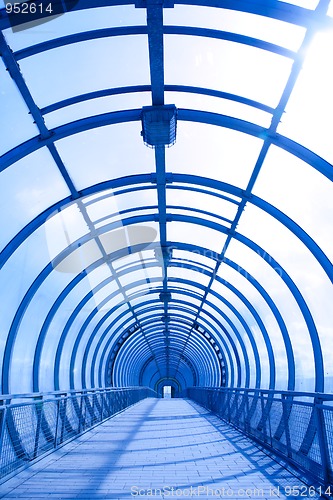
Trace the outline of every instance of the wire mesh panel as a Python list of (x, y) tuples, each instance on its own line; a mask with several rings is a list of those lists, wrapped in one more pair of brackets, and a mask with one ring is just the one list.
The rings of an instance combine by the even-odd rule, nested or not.
[(332, 408), (325, 408), (324, 406), (323, 411), (323, 419), (324, 417), (326, 435), (328, 455), (328, 459), (330, 467), (329, 468), (329, 479), (332, 483), (333, 481), (333, 475), (332, 471), (333, 467), (333, 415)]
[(15, 451), (15, 446), (13, 442), (10, 437), (8, 427), (6, 423), (7, 422), (6, 415), (6, 408), (2, 408), (0, 413), (1, 417), (1, 446), (0, 463), (2, 474), (5, 475), (11, 472), (18, 466), (24, 462), (24, 456), (20, 457)]
[(110, 407), (108, 395), (107, 393), (102, 393), (101, 396), (101, 403), (102, 409), (101, 413), (102, 419), (103, 421), (110, 413)]
[(127, 407), (147, 397), (157, 397), (156, 393), (150, 389), (142, 387), (141, 388), (92, 390), (78, 393), (61, 394), (53, 393), (53, 399), (44, 400), (40, 394), (34, 402), (15, 404), (10, 404), (0, 407), (0, 479), (8, 475), (22, 466), (27, 464), (42, 454), (58, 447), (58, 446)]
[(13, 444), (10, 438), (7, 428), (4, 432), (2, 447), (1, 457), (0, 461), (1, 465), (1, 471), (3, 476), (9, 474), (14, 470), (21, 465), (25, 463), (23, 457), (19, 457), (16, 452)]
[(83, 419), (85, 428), (87, 428), (91, 427), (94, 423), (94, 409), (93, 396), (91, 395), (86, 395), (84, 398), (84, 408)]
[(221, 416), (223, 416), (225, 412), (227, 407), (226, 404), (226, 393), (218, 391), (217, 393), (218, 395), (218, 400), (219, 406), (217, 409), (217, 413)]
[(261, 410), (260, 401), (257, 396), (250, 396), (250, 401), (249, 420), (250, 428), (254, 430), (258, 427), (261, 417)]
[(77, 434), (78, 434), (79, 430), (79, 407), (75, 398), (70, 397), (68, 398), (64, 398), (60, 407), (61, 433), (61, 442), (66, 441)]
[(43, 409), (41, 417), (41, 431), (39, 435), (38, 448), (38, 454), (45, 452), (55, 447), (56, 435), (57, 421), (58, 409), (58, 405), (57, 401), (45, 401), (43, 405)]
[(238, 403), (237, 413), (236, 418), (239, 425), (243, 428), (245, 427), (248, 414), (248, 405), (247, 407), (248, 401), (247, 394), (239, 394)]
[(321, 459), (321, 454), (320, 450), (319, 439), (317, 433), (316, 433), (313, 440), (311, 447), (308, 453), (308, 457), (311, 459), (315, 462), (320, 463)]
[(238, 411), (238, 401), (239, 395), (236, 391), (236, 393), (234, 393), (232, 397), (232, 401), (230, 407), (231, 408), (230, 415), (230, 420), (234, 421), (236, 426), (237, 424), (238, 426), (238, 416), (239, 418)]
[(281, 435), (281, 431), (280, 430), (283, 424), (283, 411), (281, 401), (274, 399), (271, 404), (270, 418), (270, 422), (272, 437), (278, 440), (279, 440), (279, 436)]
[(16, 454), (27, 459), (33, 458), (37, 428), (37, 413), (40, 409), (40, 402), (36, 405), (20, 405), (11, 407), (7, 413), (7, 426)]
[[(312, 410), (311, 406), (305, 406), (304, 404), (296, 403), (294, 402), (290, 411), (289, 422), (289, 426), (292, 430), (290, 435), (291, 441), (291, 446), (294, 451), (299, 451), (304, 440), (306, 435), (308, 434), (310, 440), (311, 438), (311, 430), (309, 427)], [(311, 427), (313, 428), (313, 422)]]

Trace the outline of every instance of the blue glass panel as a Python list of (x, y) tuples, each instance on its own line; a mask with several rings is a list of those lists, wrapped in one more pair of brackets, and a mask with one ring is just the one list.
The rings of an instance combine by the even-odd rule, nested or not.
[(237, 102), (232, 99), (213, 97), (200, 94), (180, 92), (166, 92), (167, 100), (168, 102), (172, 102), (179, 108), (197, 109), (200, 110), (230, 116), (254, 123), (266, 127), (270, 126), (271, 114), (255, 107)]
[(172, 242), (184, 242), (200, 246), (204, 245), (214, 251), (219, 252), (222, 250), (226, 237), (225, 235), (215, 230), (189, 223), (177, 222), (168, 223), (168, 239)]
[[(172, 24), (186, 26), (197, 26), (234, 33), (237, 33), (269, 42), (294, 50), (298, 49), (305, 32), (304, 28), (264, 16), (260, 16), (244, 12), (225, 9), (221, 9), (191, 5), (175, 5), (174, 9), (166, 9), (164, 12), (164, 20), (166, 24)], [(315, 5), (319, 0), (304, 0), (304, 3)]]
[[(56, 357), (56, 353), (61, 336), (64, 328), (76, 307), (81, 301), (85, 295), (89, 293), (90, 287), (86, 279), (80, 282), (67, 296), (63, 301), (55, 313), (48, 327), (42, 349), (40, 358), (39, 371), (39, 391), (44, 392), (54, 390), (54, 365)], [(90, 300), (84, 306), (82, 312), (79, 316), (76, 323), (76, 333), (89, 313), (91, 313), (95, 306), (94, 301)], [(68, 334), (76, 334), (71, 329)]]
[(333, 250), (331, 234), (331, 228), (333, 216), (333, 197), (332, 182), (301, 160), (279, 148), (271, 147), (254, 188), (254, 193), (278, 208), (305, 230), (323, 250), (329, 258), (333, 261)]
[[(314, 10), (317, 6), (319, 2), (319, 0), (283, 0), (287, 3), (302, 7), (308, 9), (312, 9)], [(278, 0), (280, 1), (282, 0)]]
[(0, 238), (1, 246), (3, 246), (25, 225), (40, 213), (57, 201), (69, 195), (69, 190), (56, 166), (52, 160), (50, 153), (44, 148), (19, 161), (12, 166), (1, 173), (0, 178), (0, 210), (2, 218), (1, 223), (1, 234)]
[[(265, 251), (276, 259), (277, 263), (276, 272), (282, 276), (282, 267), (286, 270), (297, 286), (305, 300), (316, 324), (321, 326), (319, 330), (320, 340), (324, 339), (329, 333), (332, 323), (331, 310), (327, 304), (332, 301), (332, 294), (330, 282), (321, 267), (304, 245), (287, 229), (267, 215), (252, 207), (248, 207), (241, 221), (239, 230), (259, 243)], [(300, 382), (305, 386), (312, 383), (314, 356), (311, 346), (309, 332), (304, 322), (294, 317), (292, 330), (295, 355), (298, 351), (301, 366), (296, 372)]]
[(188, 212), (186, 213), (195, 216), (201, 216), (219, 223), (218, 217), (223, 217), (232, 221), (235, 216), (237, 211), (237, 205), (226, 200), (205, 194), (197, 193), (193, 197), (193, 193), (194, 192), (174, 189), (167, 189), (167, 205), (171, 206), (168, 210), (172, 213), (178, 213), (176, 209), (172, 207), (180, 207), (178, 210), (185, 213), (187, 208), (203, 210), (203, 211), (212, 213), (215, 217), (211, 217), (207, 215), (194, 212)]
[[(17, 335), (14, 346), (11, 361), (11, 366), (9, 375), (10, 379), (10, 390), (14, 393), (28, 393), (33, 391), (32, 382), (32, 371), (35, 348), (41, 328), (49, 310), (51, 305), (55, 300), (63, 288), (69, 281), (69, 276), (62, 275), (61, 279), (53, 279), (55, 276), (50, 276), (39, 289), (33, 298), (30, 305), (24, 313)], [(20, 370), (16, 370), (19, 365)], [(29, 342), (26, 341), (29, 337)]]
[(68, 12), (64, 15), (56, 17), (48, 21), (47, 25), (41, 24), (33, 27), (33, 29), (24, 29), (24, 36), (20, 36), (17, 32), (13, 33), (11, 29), (5, 30), (7, 41), (15, 51), (33, 45), (75, 33), (82, 32), (111, 27), (139, 25), (145, 24), (145, 13), (144, 9), (137, 9), (132, 5), (123, 5), (117, 6), (98, 8), (93, 8), (93, 15), (90, 9), (73, 12)]
[(250, 177), (254, 163), (257, 159), (262, 145), (261, 140), (239, 132), (216, 126), (185, 122), (178, 122), (177, 140), (176, 145), (166, 151), (167, 169), (173, 172), (194, 174), (219, 180), (245, 189)]
[[(3, 357), (4, 351), (9, 331), (17, 310), (20, 304), (32, 283), (42, 270), (49, 262), (49, 254), (46, 241), (44, 229), (42, 228), (25, 241), (2, 268), (0, 272), (1, 286), (1, 298), (0, 333), (0, 366), (2, 369)], [(17, 340), (17, 346), (24, 354), (27, 341), (27, 332)], [(17, 378), (13, 381), (16, 387), (20, 384), (20, 372), (14, 370), (12, 375)], [(66, 277), (62, 277), (62, 284), (66, 283)], [(30, 386), (31, 381), (27, 379), (26, 383)], [(31, 364), (32, 360), (27, 358), (27, 362)], [(35, 315), (39, 318), (39, 313)], [(29, 325), (27, 327), (29, 332)]]
[[(282, 91), (289, 75), (292, 63), (290, 59), (256, 48), (223, 40), (210, 39), (201, 37), (177, 35), (165, 35), (165, 84), (191, 85), (219, 90), (243, 96), (271, 106), (277, 105)], [(182, 50), (177, 50), (181, 44)]]
[(143, 172), (154, 172), (154, 154), (152, 150), (144, 146), (140, 133), (142, 124), (136, 123), (125, 124), (113, 125), (81, 133), (57, 142), (57, 146), (72, 178), (79, 189), (110, 179)]
[(54, 128), (61, 125), (87, 117), (98, 115), (115, 111), (119, 111), (123, 109), (133, 109), (140, 108), (144, 105), (149, 105), (151, 102), (150, 94), (146, 92), (142, 92), (138, 93), (128, 93), (121, 95), (115, 95), (108, 97), (103, 97), (96, 99), (92, 99), (58, 109), (45, 115), (45, 122), (49, 128)]
[[(20, 61), (22, 73), (39, 107), (43, 107), (73, 96), (107, 88), (130, 85), (149, 84), (149, 72), (147, 42), (147, 37), (140, 35), (135, 36), (103, 38), (69, 45), (41, 53)], [(105, 71), (105, 53), (108, 53), (108, 66), (109, 70)], [(47, 71), (41, 72), (40, 67), (48, 67)], [(134, 73), (132, 69), (134, 64), (137, 69)], [(91, 60), (91, 64), (86, 63)]]
[(333, 85), (333, 72), (332, 67), (329, 63), (333, 55), (333, 34), (331, 29), (317, 33), (307, 51), (301, 72), (297, 81), (278, 130), (283, 134), (295, 140), (332, 163), (333, 157), (331, 142), (331, 119), (333, 111), (333, 102), (331, 89)]

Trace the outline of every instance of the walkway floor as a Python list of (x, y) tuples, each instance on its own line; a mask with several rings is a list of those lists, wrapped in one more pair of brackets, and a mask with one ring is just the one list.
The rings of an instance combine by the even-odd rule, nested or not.
[[(202, 499), (221, 498), (237, 499), (252, 498), (263, 499), (286, 498), (291, 496), (288, 488), (300, 488), (300, 492), (308, 491), (297, 475), (290, 472), (260, 450), (247, 438), (195, 403), (178, 399), (146, 399), (90, 431), (41, 460), (0, 486), (0, 498), (14, 498), (34, 500), (49, 499), (78, 499), (93, 500), (97, 499), (168, 498), (198, 498)], [(303, 498), (309, 496), (302, 493)]]

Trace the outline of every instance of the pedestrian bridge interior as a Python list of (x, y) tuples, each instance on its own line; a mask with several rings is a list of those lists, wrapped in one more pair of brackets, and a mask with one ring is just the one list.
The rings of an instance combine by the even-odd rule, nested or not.
[[(246, 448), (262, 454), (277, 474), (268, 487), (277, 487), (277, 476), (291, 466), (301, 484), (316, 485), (315, 495), (333, 496), (333, 358), (333, 266), (333, 157), (332, 126), (333, 104), (333, 0), (135, 0), (60, 0), (17, 3), (0, 1), (0, 105), (1, 109), (0, 172), (0, 305), (0, 474), (5, 486), (32, 475), (33, 468), (77, 446), (99, 463), (92, 441), (96, 435), (111, 457), (118, 434), (128, 441), (142, 431), (146, 456), (138, 455), (144, 466), (149, 463), (154, 441), (165, 431), (164, 446), (179, 432), (178, 452), (189, 450), (192, 437), (181, 437), (184, 421), (214, 436), (215, 461), (228, 451), (218, 448), (221, 434), (246, 458)], [(179, 469), (173, 468), (174, 484), (192, 485)], [(130, 488), (117, 496), (110, 485), (105, 498), (131, 498)], [(188, 470), (196, 471), (195, 450), (186, 456)], [(198, 438), (192, 446), (209, 446)], [(157, 431), (159, 418), (166, 426)], [(201, 477), (206, 486), (212, 478)]]

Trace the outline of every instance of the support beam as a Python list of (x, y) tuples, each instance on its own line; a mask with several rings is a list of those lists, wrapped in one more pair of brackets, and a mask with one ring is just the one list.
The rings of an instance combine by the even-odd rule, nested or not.
[(164, 70), (163, 25), (163, 5), (156, 0), (147, 0), (147, 23), (148, 35), (149, 57), (150, 74), (152, 94), (152, 104), (155, 106), (164, 105)]
[[(46, 126), (40, 110), (36, 104), (24, 79), (19, 66), (11, 50), (6, 42), (4, 35), (0, 31), (0, 52), (7, 69), (22, 96), (25, 103), (40, 133), (38, 140), (47, 141), (52, 137), (52, 133)], [(47, 145), (50, 153), (71, 193), (73, 199), (77, 199), (79, 195), (63, 163), (53, 142), (49, 142)]]

